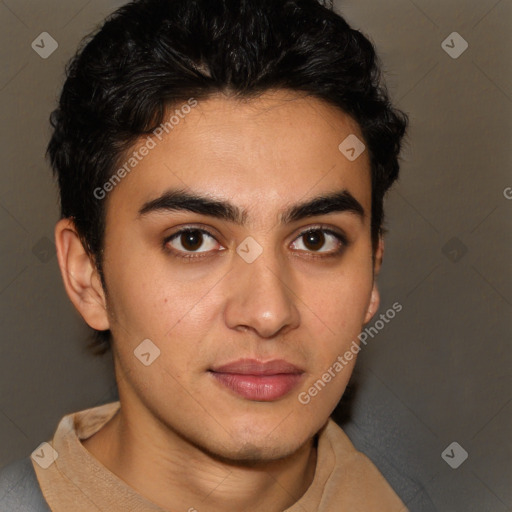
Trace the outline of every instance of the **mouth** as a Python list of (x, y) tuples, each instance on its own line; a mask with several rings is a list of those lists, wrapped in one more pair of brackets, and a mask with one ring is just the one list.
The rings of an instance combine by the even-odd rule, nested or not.
[(269, 402), (277, 400), (285, 396), (298, 386), (304, 375), (304, 371), (296, 366), (283, 360), (274, 360), (266, 362), (250, 359), (242, 359), (237, 361), (210, 369), (209, 372), (218, 383), (240, 397), (254, 401)]

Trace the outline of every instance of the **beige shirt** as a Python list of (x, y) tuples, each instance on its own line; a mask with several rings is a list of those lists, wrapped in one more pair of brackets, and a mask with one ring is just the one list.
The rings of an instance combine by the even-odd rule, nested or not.
[[(41, 447), (41, 460), (48, 460), (54, 448), (58, 455), (45, 470), (32, 456), (32, 461), (43, 494), (53, 512), (143, 512), (150, 511), (167, 512), (138, 493), (99, 462), (80, 442), (94, 434), (113, 417), (121, 404), (117, 401), (64, 416), (59, 423), (53, 438), (48, 445)], [(365, 455), (357, 451), (341, 428), (330, 419), (326, 427), (321, 431), (318, 440), (317, 465), (313, 482), (301, 499), (283, 512), (407, 512), (407, 509), (374, 465)]]

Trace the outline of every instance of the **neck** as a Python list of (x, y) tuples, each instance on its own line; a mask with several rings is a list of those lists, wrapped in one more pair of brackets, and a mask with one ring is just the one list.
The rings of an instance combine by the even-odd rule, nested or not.
[(181, 510), (202, 512), (206, 507), (209, 512), (239, 511), (266, 512), (280, 512), (294, 504), (305, 492), (313, 480), (316, 464), (316, 446), (312, 439), (289, 457), (278, 460), (244, 463), (222, 460), (203, 451), (157, 422), (148, 421), (139, 414), (130, 415), (130, 410), (123, 406), (113, 418), (93, 436), (82, 442), (86, 449), (106, 467), (141, 495), (166, 510)]

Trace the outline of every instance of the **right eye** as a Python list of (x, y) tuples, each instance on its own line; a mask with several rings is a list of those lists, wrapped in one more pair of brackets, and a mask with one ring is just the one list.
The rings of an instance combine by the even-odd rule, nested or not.
[(192, 228), (185, 228), (175, 233), (166, 239), (164, 243), (165, 247), (171, 247), (171, 251), (176, 253), (177, 256), (187, 258), (195, 257), (194, 254), (201, 253), (213, 252), (216, 245), (222, 248), (213, 235), (204, 229)]

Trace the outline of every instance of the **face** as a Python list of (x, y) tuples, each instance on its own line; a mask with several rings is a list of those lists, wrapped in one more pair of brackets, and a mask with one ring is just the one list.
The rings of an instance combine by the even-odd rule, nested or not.
[[(337, 147), (351, 133), (363, 140), (357, 124), (342, 112), (320, 101), (281, 91), (243, 102), (219, 96), (197, 103), (165, 136), (151, 136), (155, 145), (147, 152), (140, 148), (149, 143), (145, 137), (134, 148), (142, 158), (107, 196), (104, 266), (107, 293), (108, 324), (112, 332), (120, 398), (133, 413), (152, 418), (163, 428), (207, 452), (233, 460), (275, 459), (294, 453), (324, 425), (346, 387), (355, 359), (347, 360), (340, 372), (333, 368), (335, 361), (348, 351), (379, 300), (373, 278), (370, 223), (371, 189), (369, 158), (366, 151), (350, 162)], [(147, 367), (134, 353), (146, 352)]]

